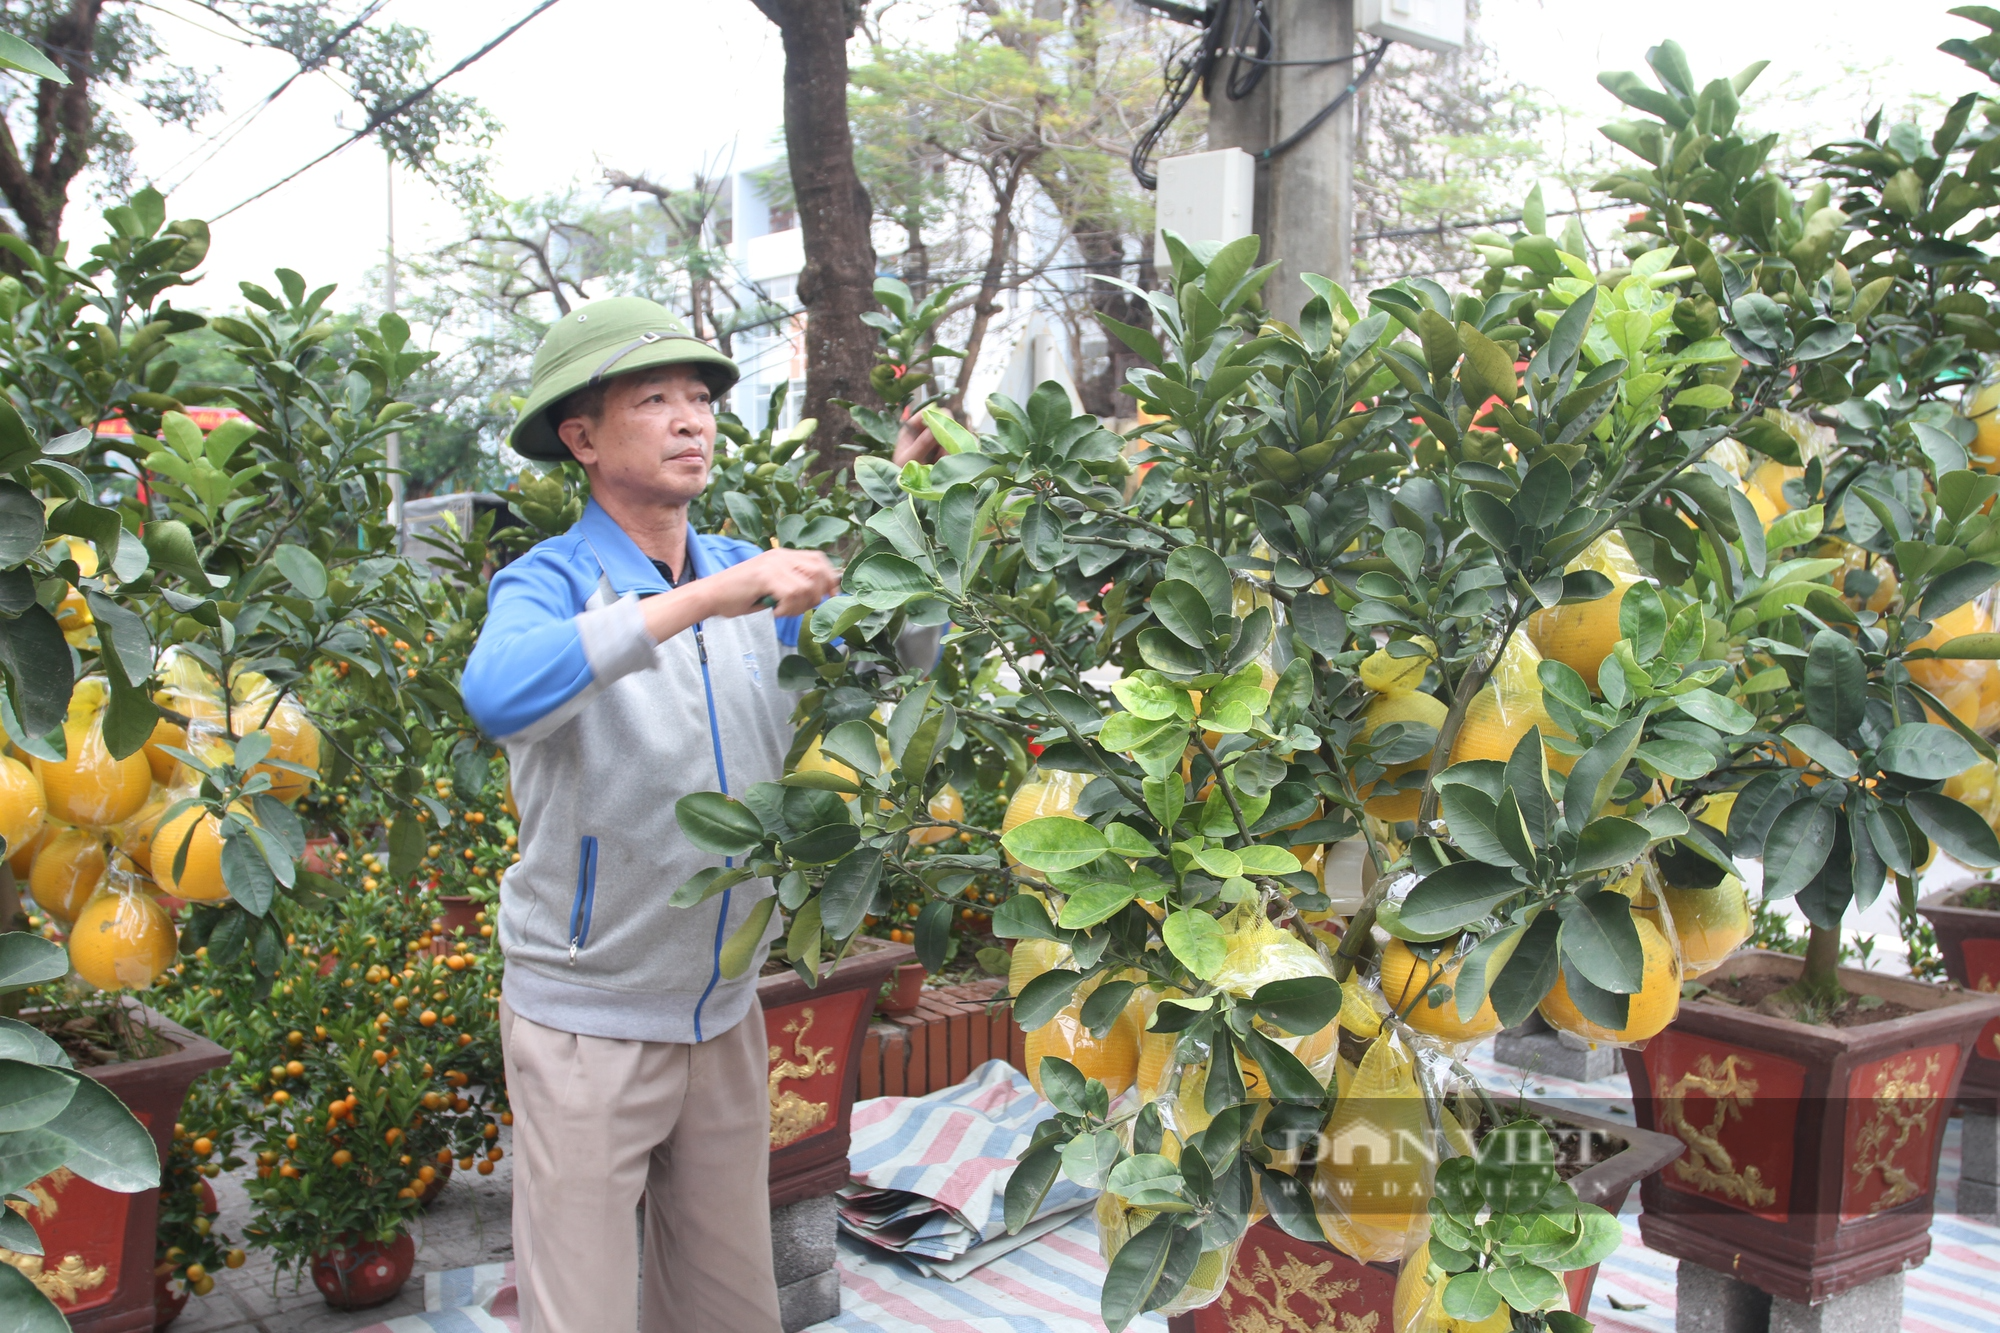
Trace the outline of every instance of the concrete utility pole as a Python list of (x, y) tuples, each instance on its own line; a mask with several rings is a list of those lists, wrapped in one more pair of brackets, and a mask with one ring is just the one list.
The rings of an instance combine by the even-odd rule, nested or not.
[[(385, 151), (386, 179), (386, 301), (388, 313), (397, 313), (398, 279), (394, 239), (394, 212), (393, 199), (394, 157)], [(385, 460), (390, 492), (390, 521), (397, 528), (399, 549), (404, 515), (404, 479), (401, 474), (400, 432), (392, 432), (388, 437)]]
[[(1359, 71), (1354, 60), (1324, 65), (1289, 63), (1269, 65), (1255, 88), (1239, 101), (1228, 97), (1225, 83), (1233, 63), (1225, 52), (1209, 82), (1209, 147), (1240, 147), (1257, 158), (1253, 229), (1263, 238), (1262, 261), (1283, 263), (1263, 291), (1273, 316), (1293, 323), (1310, 295), (1300, 275), (1315, 272), (1347, 286), (1352, 274), (1355, 108), (1352, 99), (1296, 145), (1269, 159), (1258, 156), (1305, 124), (1336, 98)], [(1355, 50), (1355, 0), (1267, 0), (1272, 30), (1272, 61), (1305, 62), (1352, 57)]]

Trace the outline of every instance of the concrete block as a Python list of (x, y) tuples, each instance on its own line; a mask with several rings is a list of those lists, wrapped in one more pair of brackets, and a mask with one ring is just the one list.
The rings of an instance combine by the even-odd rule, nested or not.
[(1771, 1299), (1769, 1333), (1902, 1333), (1904, 1273), (1896, 1272), (1844, 1292), (1815, 1305), (1804, 1305), (1778, 1296)]
[(1772, 1296), (1729, 1275), (1682, 1259), (1678, 1264), (1676, 1302), (1676, 1333), (1765, 1333), (1770, 1326)]
[(773, 1257), (775, 1280), (781, 1289), (832, 1270), (835, 1262), (837, 1226), (835, 1196), (828, 1194), (808, 1198), (773, 1209), (771, 1215)]
[(1495, 1038), (1494, 1057), (1497, 1062), (1552, 1077), (1578, 1081), (1591, 1081), (1612, 1076), (1622, 1068), (1619, 1049), (1601, 1044), (1595, 1048), (1570, 1034), (1554, 1031), (1534, 1016), (1518, 1028), (1501, 1031)]
[(783, 1333), (797, 1333), (813, 1325), (839, 1317), (840, 1311), (840, 1281), (838, 1270), (829, 1269), (778, 1287), (778, 1297)]

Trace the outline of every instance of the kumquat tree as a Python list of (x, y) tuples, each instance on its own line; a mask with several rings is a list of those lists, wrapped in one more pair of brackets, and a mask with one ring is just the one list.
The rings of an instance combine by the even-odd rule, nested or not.
[[(1410, 1217), (1431, 1210), (1431, 1236), (1398, 1295), (1458, 1318), (1572, 1330), (1559, 1276), (1614, 1249), (1617, 1225), (1495, 1134), (1523, 1134), (1451, 1060), (1456, 1048), (1533, 1013), (1592, 1040), (1637, 1043), (1672, 1021), (1684, 979), (1744, 939), (1739, 860), (1763, 862), (1766, 899), (1795, 899), (1813, 931), (1803, 974), (1775, 1003), (1794, 1015), (1837, 1004), (1840, 919), (1889, 889), (1906, 901), (1936, 850), (1978, 867), (2000, 863), (1989, 814), (1962, 801), (1962, 774), (1993, 758), (1986, 690), (2000, 646), (1985, 598), (2000, 576), (1993, 426), (1963, 402), (2000, 344), (1991, 297), (2000, 269), (1971, 243), (1995, 232), (1996, 103), (1968, 96), (1928, 136), (1901, 125), (1819, 151), (1814, 179), (1789, 183), (1737, 118), (1759, 66), (1703, 84), (1671, 42), (1648, 53), (1654, 79), (1604, 78), (1641, 117), (1606, 129), (1631, 156), (1600, 188), (1641, 208), (1615, 266), (1594, 269), (1576, 223), (1552, 236), (1537, 192), (1517, 233), (1476, 238), (1488, 270), (1470, 291), (1409, 279), (1357, 297), (1320, 278), (1295, 328), (1266, 316), (1255, 237), (1218, 246), (1169, 238), (1171, 288), (1144, 294), (1158, 334), (1104, 321), (1141, 362), (1125, 387), (1150, 419), (1123, 439), (1046, 384), (978, 436), (931, 412), (945, 455), (933, 465), (855, 461), (866, 534), (782, 674), (803, 696), (794, 771), (781, 782), (683, 800), (679, 823), (719, 864), (677, 890), (684, 904), (767, 874), (779, 887), (724, 953), (740, 969), (783, 909), (785, 957), (812, 979), (891, 889), (925, 896), (915, 941), (933, 959), (973, 878), (1007, 882), (993, 930), (1014, 941), (1009, 989), (1036, 1085), (1057, 1107), (1009, 1185), (1009, 1221), (1024, 1223), (1058, 1173), (1102, 1190), (1106, 1323), (1213, 1301), (1246, 1225), (1259, 1216), (1365, 1259), (1402, 1258)], [(984, 750), (1033, 743), (1040, 755), (996, 828), (939, 816), (932, 799)], [(1326, 1156), (1322, 1145), (1359, 1125), (1417, 1139), (1429, 1152), (1383, 1165)], [(1323, 858), (1350, 839), (1364, 849), (1366, 896), (1333, 915)], [(947, 626), (935, 668), (906, 670), (893, 647), (909, 626)], [(936, 829), (972, 836), (960, 850), (917, 857)]]

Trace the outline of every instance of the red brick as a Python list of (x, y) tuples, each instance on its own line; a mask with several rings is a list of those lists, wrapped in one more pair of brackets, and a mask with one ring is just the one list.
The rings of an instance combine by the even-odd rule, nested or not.
[[(929, 1081), (926, 1091), (937, 1091), (952, 1085), (955, 1081), (950, 1075), (948, 1022), (944, 1021), (932, 1021), (923, 1030), (926, 1041), (926, 1061)], [(940, 1014), (940, 1020), (949, 1017)]]
[(972, 1023), (966, 1012), (961, 1009), (949, 1019), (945, 1028), (948, 1042), (948, 1072), (950, 1083), (957, 1084), (966, 1078), (972, 1065), (970, 1049)]
[(881, 1043), (878, 1035), (871, 1031), (865, 1036), (861, 1053), (856, 1098), (860, 1100), (868, 1100), (881, 1096)]
[(881, 1035), (880, 1042), (882, 1061), (881, 1077), (882, 1083), (882, 1096), (905, 1096), (908, 1046), (907, 1031), (892, 1028)]
[(971, 1066), (975, 1068), (992, 1058), (992, 1026), (983, 1006), (975, 1006), (970, 1010), (967, 1023), (968, 1035), (968, 1058)]

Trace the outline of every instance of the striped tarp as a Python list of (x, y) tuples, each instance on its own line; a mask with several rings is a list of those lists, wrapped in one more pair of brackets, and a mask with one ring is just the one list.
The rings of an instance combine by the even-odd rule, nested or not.
[[(1096, 1313), (1104, 1269), (1089, 1209), (1068, 1224), (952, 1283), (924, 1277), (908, 1263), (843, 1234), (837, 1258), (842, 1277), (842, 1315), (815, 1328), (824, 1333), (1099, 1333), (1103, 1326)], [(1953, 1333), (2000, 1328), (2000, 1227), (1955, 1213), (1960, 1157), (1960, 1121), (1949, 1123), (1939, 1169), (1939, 1193), (1931, 1256), (1905, 1277), (1904, 1333)], [(1621, 1216), (1626, 1242), (1600, 1269), (1589, 1314), (1600, 1333), (1674, 1333), (1676, 1260), (1645, 1248), (1637, 1230), (1637, 1191)], [(481, 1333), (515, 1329), (510, 1265), (487, 1265), (426, 1276), (426, 1304), (434, 1311), (377, 1324), (362, 1333)], [(1585, 1084), (1497, 1065), (1485, 1043), (1464, 1061), (1489, 1089), (1593, 1104), (1615, 1119), (1631, 1116), (1631, 1099), (1622, 1075)], [(879, 1103), (859, 1102), (854, 1112), (858, 1146), (864, 1127), (887, 1123)], [(1161, 1333), (1165, 1321), (1147, 1315), (1131, 1327)], [(926, 1166), (950, 1179), (943, 1161)], [(880, 1099), (908, 1103), (921, 1099)]]

